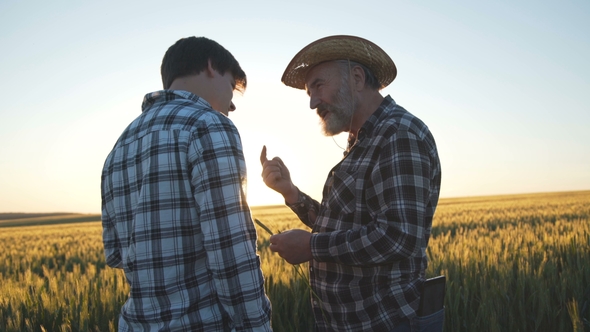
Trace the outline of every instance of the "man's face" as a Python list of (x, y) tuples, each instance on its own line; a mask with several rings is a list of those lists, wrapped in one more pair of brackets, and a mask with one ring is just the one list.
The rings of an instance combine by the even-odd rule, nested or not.
[(349, 84), (349, 78), (347, 74), (344, 78), (340, 67), (334, 62), (326, 62), (316, 66), (309, 71), (306, 78), (306, 88), (307, 92), (310, 97), (310, 109), (316, 109), (319, 116), (323, 131), (326, 136), (331, 136), (336, 135), (344, 131), (349, 131), (351, 125), (352, 117), (357, 106), (352, 95), (352, 91)]
[(214, 86), (215, 95), (210, 102), (208, 99), (208, 101), (214, 109), (223, 114), (228, 116), (229, 112), (235, 110), (235, 106), (232, 101), (233, 97), (233, 93), (235, 89), (236, 83), (231, 73), (227, 72), (223, 75), (214, 70), (215, 73), (212, 82)]

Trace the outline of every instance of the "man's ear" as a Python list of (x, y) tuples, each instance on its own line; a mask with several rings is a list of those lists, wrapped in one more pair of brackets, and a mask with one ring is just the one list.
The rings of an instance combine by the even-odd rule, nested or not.
[(213, 77), (214, 77), (217, 72), (212, 66), (211, 61), (209, 58), (208, 63), (207, 72), (207, 76), (212, 78)]
[(356, 91), (360, 91), (364, 89), (365, 83), (365, 73), (363, 69), (359, 66), (354, 66), (351, 70), (351, 76), (353, 84), (352, 88)]

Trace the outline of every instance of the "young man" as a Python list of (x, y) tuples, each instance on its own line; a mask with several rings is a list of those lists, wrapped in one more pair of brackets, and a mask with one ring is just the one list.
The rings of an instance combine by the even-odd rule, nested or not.
[(141, 113), (123, 132), (105, 162), (102, 174), (102, 209), (103, 239), (107, 265), (123, 269), (130, 287), (129, 297), (122, 309), (119, 321), (119, 331), (270, 331), (270, 303), (264, 292), (263, 278), (256, 250), (256, 233), (244, 192), (247, 174), (239, 133), (227, 114), (236, 109), (232, 101), (233, 91), (246, 89), (246, 75), (233, 55), (215, 41), (202, 37), (191, 37), (178, 40), (165, 54), (161, 67), (164, 90), (146, 94)]
[[(261, 155), (264, 182), (271, 188), (282, 194), (286, 203), (312, 231), (291, 230), (272, 236), (270, 248), (293, 265), (310, 261), (310, 277), (312, 288), (321, 301), (316, 301), (314, 296), (312, 305), (318, 331), (409, 331), (411, 325), (422, 329), (420, 319), (416, 317), (427, 261), (426, 251), (439, 195), (441, 171), (435, 140), (423, 122), (400, 106), (389, 96), (384, 97), (378, 92), (396, 77), (396, 67), (388, 55), (379, 47), (368, 40), (351, 36), (331, 36), (313, 42), (295, 55), (283, 74), (282, 81), (288, 86), (306, 90), (310, 98), (310, 109), (316, 109), (326, 135), (335, 135), (344, 131), (349, 133), (349, 143), (343, 160), (330, 171), (324, 189), (321, 203), (304, 194), (292, 183), (288, 169), (278, 157), (267, 161), (265, 147)], [(427, 319), (432, 320), (442, 330), (443, 309)]]

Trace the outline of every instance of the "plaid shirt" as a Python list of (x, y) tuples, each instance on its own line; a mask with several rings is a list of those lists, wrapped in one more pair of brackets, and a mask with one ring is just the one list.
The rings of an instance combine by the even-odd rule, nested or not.
[(106, 160), (102, 175), (102, 212), (103, 238), (106, 261), (109, 266), (123, 269), (130, 287), (129, 296), (121, 311), (119, 331), (155, 330), (166, 331), (270, 331), (270, 303), (264, 292), (260, 260), (256, 253), (256, 233), (245, 198), (246, 168), (240, 139), (237, 129), (229, 119), (213, 109), (204, 99), (185, 91), (158, 91), (145, 96), (141, 114), (124, 131)]
[(430, 235), (433, 216), (438, 202), (441, 177), (440, 163), (434, 139), (426, 125), (387, 96), (379, 107), (359, 130), (358, 139), (351, 139), (343, 160), (332, 169), (323, 190), (323, 199), (321, 204), (301, 192), (297, 203), (289, 205), (302, 221), (312, 229), (311, 247), (313, 258), (310, 264), (310, 282), (321, 302), (312, 297), (314, 314), (318, 331), (390, 331), (403, 319), (412, 319), (419, 304), (419, 290), (424, 279), (427, 262), (426, 250)]

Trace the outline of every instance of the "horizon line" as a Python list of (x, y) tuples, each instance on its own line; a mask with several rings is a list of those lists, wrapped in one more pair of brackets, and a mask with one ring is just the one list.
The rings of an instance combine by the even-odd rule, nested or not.
[[(562, 190), (558, 191), (536, 192), (515, 193), (507, 194), (500, 194), (478, 195), (443, 197), (439, 198), (439, 202), (442, 200), (465, 199), (482, 198), (490, 197), (507, 196), (520, 196), (533, 195), (554, 194), (573, 193), (590, 192), (590, 189), (584, 189), (580, 190)], [(19, 214), (34, 215), (65, 215), (69, 214), (82, 215), (100, 215), (101, 212), (92, 213), (86, 212), (26, 212), (19, 211), (21, 212), (0, 212), (0, 220), (4, 220), (1, 215)], [(280, 204), (270, 204), (250, 205), (249, 208), (265, 208), (287, 206), (281, 202)]]

